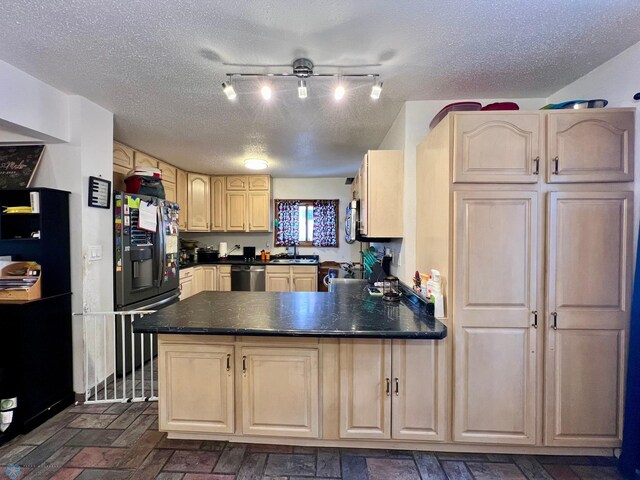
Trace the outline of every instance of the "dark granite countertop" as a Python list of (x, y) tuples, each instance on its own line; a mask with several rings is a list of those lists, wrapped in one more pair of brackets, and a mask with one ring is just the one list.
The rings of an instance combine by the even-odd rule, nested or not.
[(366, 282), (354, 282), (341, 285), (333, 292), (203, 292), (144, 317), (135, 320), (133, 331), (139, 333), (280, 336), (360, 337), (369, 338), (439, 339), (446, 337), (447, 331), (445, 324), (426, 314), (426, 305), (408, 290), (399, 303), (388, 303), (379, 296), (372, 296), (366, 291)]

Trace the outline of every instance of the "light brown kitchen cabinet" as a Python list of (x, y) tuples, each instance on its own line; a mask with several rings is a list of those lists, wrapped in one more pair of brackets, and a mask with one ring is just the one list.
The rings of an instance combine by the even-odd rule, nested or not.
[[(532, 312), (537, 310), (538, 238), (538, 192), (465, 191), (454, 193), (454, 255), (455, 261), (454, 278), (455, 302), (453, 306), (455, 314), (454, 335), (459, 348), (455, 348), (454, 375), (454, 412), (453, 437), (455, 441), (482, 443), (534, 444), (536, 440), (536, 411), (538, 330), (533, 326)], [(499, 287), (490, 283), (500, 278)]]
[(180, 269), (179, 274), (179, 279), (180, 297), (179, 297), (181, 301), (186, 299), (193, 295), (193, 268), (188, 268), (184, 269)]
[(226, 191), (226, 231), (245, 231), (247, 227), (246, 215), (247, 215), (247, 192)]
[(537, 112), (518, 112), (484, 113), (480, 115), (472, 113), (458, 113), (444, 120), (453, 122), (453, 144), (454, 182), (489, 183), (537, 183), (542, 151), (543, 131), (542, 126), (543, 116)]
[(270, 215), (270, 195), (268, 191), (264, 192), (254, 192), (252, 191), (248, 193), (248, 231), (269, 231)]
[(204, 291), (217, 291), (218, 277), (218, 267), (213, 265), (205, 265), (207, 266), (202, 266), (204, 279)]
[(204, 271), (202, 266), (193, 267), (193, 295), (197, 294), (203, 291), (204, 289), (205, 280), (204, 275)]
[(134, 168), (134, 150), (130, 147), (116, 141), (113, 141), (113, 164), (122, 167), (128, 171)]
[(161, 176), (163, 184), (167, 183), (176, 184), (177, 180), (177, 168), (169, 164), (162, 161), (158, 161), (158, 167), (161, 172)]
[[(439, 205), (430, 215), (416, 214), (417, 243), (430, 246), (417, 251), (418, 271), (440, 270), (444, 284), (445, 314), (454, 361), (452, 378), (453, 442), (466, 443), (610, 448), (620, 447), (621, 439), (626, 346), (630, 312), (633, 181), (621, 186), (611, 182), (628, 180), (626, 163), (633, 164), (633, 111), (628, 108), (585, 111), (549, 112), (453, 113), (435, 127), (417, 149), (416, 184), (425, 205)], [(539, 169), (536, 183), (525, 183), (522, 170), (512, 179), (513, 168), (480, 177), (460, 161), (460, 146), (455, 143), (458, 116), (494, 121), (500, 114), (512, 119), (526, 113), (542, 116), (541, 160), (528, 168)], [(476, 165), (486, 165), (502, 147), (497, 131), (491, 134), (496, 144), (467, 142), (468, 148), (480, 148)], [(560, 160), (557, 175), (553, 159), (556, 153)], [(517, 138), (516, 133), (505, 133), (504, 138)], [(563, 171), (563, 158), (570, 158)], [(483, 134), (480, 126), (474, 133)]]
[(177, 168), (176, 177), (177, 202), (180, 206), (178, 226), (181, 231), (187, 231), (188, 207), (188, 176), (186, 172)]
[(142, 152), (134, 151), (134, 161), (135, 167), (147, 167), (158, 168), (158, 159), (148, 155)]
[(163, 182), (163, 185), (165, 193), (165, 199), (171, 202), (177, 203), (178, 199), (177, 197), (177, 193), (176, 184)]
[(218, 266), (218, 291), (231, 291), (231, 267), (226, 265), (222, 266)]
[(210, 180), (211, 200), (211, 223), (210, 230), (213, 231), (222, 232), (226, 230), (226, 217), (225, 194), (225, 177), (217, 176), (212, 176)]
[(313, 292), (317, 291), (317, 267), (311, 266), (267, 265), (266, 270), (266, 291), (275, 292)]
[(248, 187), (248, 176), (228, 176), (224, 178), (226, 178), (226, 182), (225, 186), (227, 191), (246, 191)]
[(614, 111), (597, 109), (577, 112), (551, 112), (547, 114), (548, 123), (547, 158), (548, 162), (547, 181), (551, 183), (603, 182), (629, 182), (634, 180), (634, 112), (629, 110), (625, 111)]
[(391, 341), (376, 339), (350, 339), (340, 341), (340, 420), (340, 438), (377, 439), (391, 439)]
[(246, 347), (242, 346), (241, 350), (242, 374), (242, 433), (248, 435), (308, 438), (319, 438), (319, 393), (318, 350), (309, 348), (286, 348)]
[(570, 445), (603, 447), (619, 447), (622, 436), (623, 404), (627, 334), (630, 309), (632, 274), (633, 218), (632, 214), (633, 192), (589, 192), (553, 192), (549, 194), (548, 212), (547, 309), (548, 323), (546, 349), (546, 444), (564, 446)]
[(446, 374), (447, 365), (445, 344), (446, 340), (436, 341), (417, 341), (369, 339), (346, 339), (340, 341), (340, 438), (367, 439), (388, 439), (430, 441), (444, 441), (447, 434), (447, 391), (449, 386)]
[(360, 233), (372, 238), (376, 237), (399, 238), (403, 237), (403, 183), (404, 159), (403, 152), (399, 150), (371, 150), (365, 155), (359, 171), (359, 208)]
[[(209, 433), (234, 433), (234, 349), (233, 345), (189, 344), (180, 344), (172, 343), (171, 335), (160, 335), (158, 362), (160, 375), (158, 383), (161, 400), (158, 405), (160, 430), (164, 430)], [(169, 341), (163, 341), (167, 336)]]
[(270, 175), (252, 175), (248, 177), (248, 190), (251, 191), (265, 191), (263, 190), (270, 191)]
[(187, 227), (188, 231), (209, 231), (210, 211), (210, 203), (209, 176), (192, 173), (188, 173), (188, 188)]

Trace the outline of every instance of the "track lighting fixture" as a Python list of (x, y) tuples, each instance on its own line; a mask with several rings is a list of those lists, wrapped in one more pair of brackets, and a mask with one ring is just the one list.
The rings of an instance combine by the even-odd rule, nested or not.
[[(230, 100), (236, 99), (236, 93), (231, 82), (232, 78), (238, 79), (248, 77), (268, 77), (270, 82), (277, 78), (293, 78), (298, 80), (298, 98), (303, 99), (308, 98), (308, 91), (307, 80), (311, 78), (328, 77), (338, 78), (338, 84), (334, 91), (334, 96), (335, 100), (339, 101), (345, 96), (346, 90), (341, 80), (343, 77), (355, 80), (362, 79), (362, 80), (369, 79), (374, 81), (370, 95), (373, 100), (379, 100), (381, 93), (383, 84), (377, 73), (318, 73), (314, 72), (314, 64), (309, 59), (301, 58), (297, 58), (291, 65), (293, 71), (280, 73), (227, 73), (229, 81), (222, 84), (224, 92)], [(260, 91), (264, 100), (270, 100), (272, 96), (272, 90), (270, 84), (262, 84)], [(340, 65), (323, 65), (320, 67), (336, 69), (371, 67), (376, 65), (354, 65), (350, 66)], [(283, 66), (281, 65), (237, 65), (235, 66), (248, 67), (275, 68)]]
[(234, 100), (237, 96), (237, 95), (231, 82), (223, 82), (222, 84), (223, 90), (229, 100)]
[(372, 99), (377, 100), (379, 99), (382, 91), (382, 88), (383, 82), (379, 81), (375, 81), (377, 82), (372, 86), (372, 88), (370, 96)]
[(306, 80), (300, 79), (298, 82), (298, 97), (301, 99), (307, 98), (308, 94), (306, 82)]

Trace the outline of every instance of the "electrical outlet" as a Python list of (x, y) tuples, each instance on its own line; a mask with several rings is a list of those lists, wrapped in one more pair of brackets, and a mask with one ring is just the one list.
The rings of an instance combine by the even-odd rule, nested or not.
[(238, 249), (242, 246), (240, 244), (236, 244), (234, 245), (236, 249)]

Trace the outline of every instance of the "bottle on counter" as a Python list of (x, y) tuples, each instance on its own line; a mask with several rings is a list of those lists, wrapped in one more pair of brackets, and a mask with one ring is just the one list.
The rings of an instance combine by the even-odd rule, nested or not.
[(270, 256), (269, 243), (267, 243), (266, 246), (265, 257), (265, 261), (270, 261)]
[(266, 261), (266, 253), (264, 249), (262, 251), (261, 249), (260, 255), (261, 261), (264, 262)]

